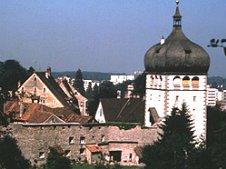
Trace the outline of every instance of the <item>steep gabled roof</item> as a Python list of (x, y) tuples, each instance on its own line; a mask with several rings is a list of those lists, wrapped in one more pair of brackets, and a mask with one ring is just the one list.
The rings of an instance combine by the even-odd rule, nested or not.
[[(48, 79), (45, 75), (45, 72), (35, 72), (36, 74), (47, 87), (54, 95), (65, 107), (70, 107), (74, 106), (66, 101), (70, 99), (67, 96), (59, 86), (56, 82), (54, 78), (52, 76), (48, 76)], [(76, 108), (78, 108), (77, 106)]]
[(144, 121), (145, 102), (143, 99), (138, 98), (120, 99), (113, 98), (109, 99), (101, 99), (100, 101), (102, 105), (103, 109), (104, 117), (105, 115), (106, 122), (124, 122), (139, 123), (143, 123)]

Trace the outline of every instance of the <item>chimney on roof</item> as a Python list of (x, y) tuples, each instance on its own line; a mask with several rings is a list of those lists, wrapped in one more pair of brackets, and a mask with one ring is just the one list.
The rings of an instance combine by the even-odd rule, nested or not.
[(117, 90), (117, 99), (121, 99), (121, 91), (119, 90)]
[(160, 39), (160, 43), (162, 46), (165, 42), (165, 39), (162, 35), (161, 41)]
[(45, 73), (46, 78), (49, 78), (51, 75), (51, 67), (48, 67)]

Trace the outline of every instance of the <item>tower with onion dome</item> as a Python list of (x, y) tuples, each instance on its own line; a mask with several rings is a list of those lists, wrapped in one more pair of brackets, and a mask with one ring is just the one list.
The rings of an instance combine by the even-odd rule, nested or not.
[(207, 74), (210, 63), (209, 55), (204, 49), (187, 38), (183, 32), (181, 23), (182, 17), (179, 10), (179, 0), (176, 3), (176, 11), (173, 17), (173, 29), (170, 35), (166, 39), (162, 38), (160, 42), (151, 47), (146, 53), (144, 58), (144, 62), (146, 74), (146, 94), (145, 117), (145, 126), (152, 126), (152, 118), (151, 114), (157, 114), (160, 118), (164, 118), (171, 113), (173, 107), (181, 108), (182, 104), (186, 104), (189, 112), (194, 121), (195, 132), (194, 134), (198, 137), (206, 135), (206, 98)]

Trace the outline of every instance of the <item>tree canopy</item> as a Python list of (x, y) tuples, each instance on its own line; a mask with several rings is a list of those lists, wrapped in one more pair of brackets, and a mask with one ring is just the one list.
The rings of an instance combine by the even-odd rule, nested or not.
[(20, 65), (18, 61), (14, 60), (7, 60), (4, 62), (0, 62), (0, 86), (1, 86), (3, 90), (8, 91), (14, 91), (17, 89), (19, 81), (21, 83), (23, 83), (25, 81), (28, 76), (28, 73), (25, 68), (24, 68)]
[(134, 89), (132, 93), (132, 95), (138, 95), (142, 98), (144, 95), (145, 97), (145, 90), (146, 78), (146, 74), (144, 73), (140, 74), (134, 81)]
[(78, 92), (84, 96), (85, 94), (84, 85), (82, 72), (79, 68), (76, 72), (75, 77), (74, 87), (75, 87), (77, 91), (78, 89)]
[(102, 98), (116, 98), (117, 96), (117, 92), (115, 87), (112, 82), (108, 81), (105, 81), (101, 83), (99, 87), (99, 97)]
[(48, 169), (70, 169), (72, 168), (71, 163), (69, 159), (67, 157), (63, 156), (63, 152), (61, 152), (62, 150), (58, 147), (49, 147), (50, 151), (48, 155), (46, 165)]
[(149, 145), (144, 148), (143, 155), (143, 160), (146, 165), (146, 169), (178, 169), (185, 168), (189, 163), (190, 154), (192, 153), (195, 147), (194, 140), (192, 125), (192, 121), (184, 103), (181, 110), (177, 108), (173, 108), (170, 116), (166, 117), (165, 121), (160, 125), (162, 132), (158, 141), (156, 141), (153, 145)]

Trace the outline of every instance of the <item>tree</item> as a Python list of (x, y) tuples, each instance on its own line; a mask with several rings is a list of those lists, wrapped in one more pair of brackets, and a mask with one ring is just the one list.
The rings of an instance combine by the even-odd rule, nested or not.
[(92, 83), (90, 82), (89, 82), (86, 92), (86, 96), (88, 99), (92, 99), (93, 97)]
[(100, 98), (116, 98), (117, 96), (117, 92), (115, 87), (112, 82), (108, 81), (105, 81), (101, 83), (99, 87), (99, 94)]
[(47, 158), (47, 162), (46, 165), (48, 169), (70, 169), (72, 168), (70, 160), (62, 155), (64, 153), (60, 152), (63, 151), (58, 147), (50, 147), (50, 151)]
[(159, 134), (160, 138), (153, 145), (149, 145), (144, 148), (143, 155), (143, 160), (146, 165), (146, 169), (178, 169), (185, 168), (188, 164), (189, 158), (195, 147), (194, 138), (192, 127), (192, 121), (190, 116), (187, 111), (185, 104), (183, 103), (181, 111), (177, 108), (173, 108), (170, 116), (166, 117), (165, 121), (159, 126), (162, 131), (163, 132)]
[(27, 72), (28, 72), (29, 75), (33, 74), (35, 71), (35, 69), (31, 66), (30, 66)]
[(116, 84), (115, 87), (117, 92), (118, 90), (121, 91), (121, 98), (125, 98), (124, 97), (128, 88), (128, 84), (129, 85), (133, 82), (130, 80), (126, 80), (128, 81), (124, 81), (123, 83)]
[(75, 78), (74, 86), (78, 91), (80, 94), (85, 95), (84, 85), (82, 72), (81, 71), (79, 68), (76, 73)]
[(140, 74), (134, 81), (134, 89), (132, 93), (132, 95), (138, 95), (142, 98), (144, 95), (145, 97), (145, 90), (146, 78), (146, 74), (144, 73)]
[(91, 116), (95, 116), (96, 111), (99, 103), (99, 88), (97, 84), (95, 84), (92, 91), (92, 98), (89, 98), (88, 103), (88, 109), (89, 113)]
[(15, 91), (18, 87), (18, 82), (24, 82), (27, 77), (28, 77), (28, 73), (27, 73), (26, 69), (21, 66), (18, 61), (14, 60), (6, 60), (5, 62), (0, 64), (0, 85), (4, 91)]
[(215, 168), (226, 168), (226, 145), (225, 141), (226, 137), (226, 112), (221, 110), (217, 107), (211, 108), (212, 107), (208, 107), (207, 112), (207, 137), (207, 150), (210, 155), (211, 155), (212, 163), (213, 164), (215, 165)]
[(21, 151), (17, 145), (16, 140), (11, 137), (8, 135), (7, 135), (0, 139), (0, 168), (3, 169), (28, 169), (30, 168), (30, 164), (29, 161), (24, 158), (21, 152)]
[(9, 93), (7, 91), (3, 91), (0, 87), (0, 125), (2, 125), (7, 126), (8, 124), (7, 118), (5, 114), (4, 113), (4, 103), (8, 100), (9, 96)]

